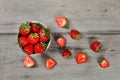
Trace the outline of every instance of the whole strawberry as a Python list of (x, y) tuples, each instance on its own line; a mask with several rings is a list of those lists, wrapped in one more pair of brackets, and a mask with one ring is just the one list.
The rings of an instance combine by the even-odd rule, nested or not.
[(62, 53), (62, 57), (67, 58), (71, 57), (72, 54), (71, 53), (68, 49), (64, 49)]
[(90, 44), (90, 48), (95, 52), (99, 52), (101, 49), (101, 43), (99, 41), (95, 41)]
[(55, 37), (55, 39), (56, 43), (60, 46), (58, 47), (64, 48), (66, 44), (66, 38), (62, 36), (58, 37)]
[(80, 38), (80, 32), (78, 30), (72, 29), (70, 32), (70, 34), (71, 38), (76, 40)]
[(30, 68), (35, 66), (35, 62), (32, 57), (28, 56), (26, 56), (23, 63), (24, 67), (29, 68)]
[(24, 47), (23, 46), (23, 51), (29, 55), (31, 55), (33, 52), (33, 45), (30, 44), (28, 45)]
[(79, 64), (84, 63), (88, 61), (88, 55), (84, 52), (78, 52), (76, 56), (76, 60), (77, 64)]
[(56, 21), (59, 27), (62, 28), (66, 28), (68, 25), (68, 21), (66, 17), (64, 16), (58, 16), (60, 17), (56, 17)]
[(40, 40), (40, 42), (45, 42), (49, 40), (50, 38), (50, 30), (47, 28), (41, 28), (39, 32)]
[(43, 54), (45, 51), (45, 47), (46, 49), (47, 44), (43, 43), (38, 43), (34, 45), (34, 52), (38, 54)]
[(37, 33), (39, 32), (40, 28), (40, 26), (35, 23), (30, 23), (31, 29), (32, 32)]
[(21, 47), (23, 47), (27, 45), (29, 43), (26, 37), (22, 36), (18, 38), (20, 39), (18, 40)]
[(31, 30), (28, 22), (26, 24), (24, 23), (20, 26), (19, 33), (20, 35), (25, 36), (29, 35), (30, 31)]
[(28, 42), (32, 44), (36, 44), (39, 40), (39, 34), (37, 33), (31, 33), (28, 37)]

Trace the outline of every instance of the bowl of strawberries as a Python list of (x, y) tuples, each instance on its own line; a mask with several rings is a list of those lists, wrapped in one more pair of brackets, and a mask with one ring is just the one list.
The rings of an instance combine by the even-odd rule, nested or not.
[(45, 52), (49, 47), (51, 43), (52, 37), (52, 35), (49, 28), (44, 24), (42, 22), (36, 21), (32, 21), (30, 22), (22, 23), (19, 28), (18, 38), (18, 42), (20, 47), (27, 55), (36, 54), (41, 54), (45, 53)]

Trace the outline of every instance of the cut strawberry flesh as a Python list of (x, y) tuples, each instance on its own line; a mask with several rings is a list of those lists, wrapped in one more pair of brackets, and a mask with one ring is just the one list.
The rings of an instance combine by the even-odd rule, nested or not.
[(77, 64), (84, 63), (88, 61), (88, 56), (87, 58), (86, 53), (79, 52), (76, 57), (76, 60)]
[(24, 62), (24, 66), (28, 68), (33, 67), (35, 64), (34, 60), (29, 56), (26, 56)]
[(67, 40), (63, 37), (59, 38), (58, 38), (56, 42), (57, 42), (57, 43), (61, 48), (65, 47), (66, 41)]
[(46, 61), (46, 68), (48, 69), (52, 69), (55, 65), (56, 67), (57, 62), (54, 60), (50, 58), (47, 58)]
[(102, 68), (106, 68), (109, 67), (109, 62), (107, 60), (103, 60), (100, 64), (100, 65)]
[(56, 17), (56, 21), (59, 27), (60, 26), (62, 28), (66, 27), (67, 23), (67, 18), (63, 16), (64, 17)]

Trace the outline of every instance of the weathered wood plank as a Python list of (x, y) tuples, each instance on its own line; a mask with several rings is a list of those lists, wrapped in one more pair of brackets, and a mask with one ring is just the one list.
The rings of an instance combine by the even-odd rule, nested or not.
[[(119, 55), (120, 49), (120, 16), (120, 0), (25, 0), (27, 1), (21, 0), (0, 0), (0, 80), (54, 80), (104, 80), (108, 79), (109, 80), (120, 80), (120, 75), (119, 77), (120, 71), (120, 53)], [(59, 34), (63, 35), (67, 38), (67, 42), (66, 46), (70, 49), (73, 54), (71, 58), (67, 60), (62, 58), (60, 54), (60, 51), (58, 47), (53, 40), (51, 44), (51, 47), (48, 49), (47, 54), (53, 58), (58, 62), (58, 64), (54, 69), (50, 70), (46, 70), (46, 69), (42, 60), (40, 56), (32, 55), (32, 56), (36, 61), (38, 66), (34, 68), (30, 69), (28, 69), (24, 68), (22, 63), (25, 55), (19, 47), (17, 43), (17, 36), (19, 25), (24, 22), (28, 21), (32, 21), (35, 20), (40, 21), (46, 24), (51, 30), (53, 34), (54, 35)], [(102, 42), (103, 46), (103, 48), (101, 54), (105, 56), (109, 61), (110, 63), (110, 67), (106, 69), (101, 69), (98, 64), (96, 60), (96, 58), (101, 55), (99, 54), (94, 54), (89, 48), (89, 43), (90, 37), (95, 37)], [(75, 54), (79, 51), (81, 51), (81, 49), (86, 52), (87, 52), (90, 58), (89, 62), (85, 64), (77, 65), (75, 62)], [(58, 27), (55, 21), (55, 17), (59, 15), (64, 15), (68, 18), (69, 22), (69, 29), (64, 29), (58, 28)], [(82, 34), (81, 39), (76, 41), (71, 39), (67, 32), (69, 32), (71, 28), (78, 29)]]
[[(119, 78), (120, 78), (118, 74), (120, 73), (119, 63), (118, 61), (120, 60), (119, 56), (120, 57), (119, 51), (120, 53), (120, 46), (119, 48), (120, 42), (119, 44), (120, 36), (120, 35), (101, 35), (100, 33), (98, 34), (86, 34), (86, 37), (82, 37), (81, 39), (77, 41), (71, 40), (68, 34), (65, 34), (66, 38), (68, 39), (67, 43), (67, 47), (71, 48), (71, 51), (73, 54), (72, 58), (66, 60), (61, 57), (59, 53), (60, 53), (56, 45), (55, 44), (54, 39), (51, 45), (51, 47), (54, 47), (55, 49), (52, 48), (48, 49), (47, 54), (53, 58), (58, 62), (58, 64), (54, 69), (50, 70), (46, 70), (44, 64), (39, 56), (33, 55), (32, 56), (36, 61), (38, 66), (32, 69), (28, 69), (24, 68), (22, 62), (25, 55), (18, 46), (17, 41), (17, 35), (0, 35), (0, 65), (0, 70), (2, 77), (1, 75), (0, 79), (6, 80), (10, 79), (8, 80), (25, 79), (23, 80), (31, 79), (29, 80), (38, 79), (46, 80), (50, 78), (50, 80), (54, 79), (57, 80), (63, 79), (68, 80), (73, 80), (73, 79), (77, 80), (81, 79), (82, 80), (90, 80), (88, 79), (96, 80), (100, 78), (101, 79), (114, 79), (119, 80)], [(110, 62), (110, 67), (107, 69), (101, 69), (98, 64), (97, 65), (96, 58), (100, 55), (94, 53), (89, 49), (89, 45), (88, 40), (89, 42), (89, 37), (93, 37), (91, 36), (95, 36), (102, 42), (105, 47), (103, 47), (107, 50), (100, 53), (105, 56)], [(83, 48), (83, 51), (87, 52), (90, 57), (89, 63), (78, 65), (75, 63), (75, 55), (79, 50), (74, 49), (77, 47), (79, 48)], [(85, 34), (84, 32), (83, 34)], [(111, 73), (112, 71), (112, 75)]]
[(67, 1), (62, 0), (58, 1), (54, 0), (49, 0), (40, 1), (42, 0), (37, 0), (31, 1), (33, 0), (27, 0), (27, 2), (17, 0), (11, 1), (13, 2), (6, 0), (1, 0), (0, 3), (0, 33), (7, 33), (18, 32), (18, 28), (20, 24), (25, 22), (28, 21), (36, 20), (41, 21), (50, 27), (52, 30), (53, 31), (60, 32), (65, 30), (59, 29), (58, 30), (57, 25), (55, 22), (55, 17), (59, 15), (65, 15), (69, 20), (70, 24), (70, 28), (75, 28), (81, 30), (79, 31), (97, 30), (120, 30), (120, 15), (119, 17), (120, 11), (120, 4), (119, 6), (120, 1), (118, 0), (108, 0), (110, 1), (102, 0), (99, 1), (95, 0), (91, 1), (87, 0), (86, 1), (80, 0), (65, 0)]

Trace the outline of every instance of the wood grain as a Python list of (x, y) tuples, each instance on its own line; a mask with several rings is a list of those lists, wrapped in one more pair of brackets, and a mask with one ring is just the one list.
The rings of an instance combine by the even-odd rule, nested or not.
[[(120, 15), (120, 1), (118, 0), (25, 0), (27, 1), (21, 0), (0, 0), (0, 80), (54, 80), (107, 80), (120, 80), (120, 75), (119, 77), (120, 71), (120, 53), (119, 55), (120, 49)], [(17, 36), (19, 25), (27, 21), (34, 21), (32, 20), (40, 21), (44, 23), (50, 28), (53, 35), (59, 35), (57, 34), (63, 35), (66, 37), (67, 41), (66, 48), (70, 49), (73, 55), (70, 59), (63, 59), (60, 54), (60, 50), (59, 48), (55, 43), (54, 38), (53, 40), (50, 47), (47, 52), (46, 54), (47, 54), (58, 62), (57, 66), (51, 70), (47, 70), (44, 65), (45, 65), (42, 61), (42, 60), (41, 56), (33, 55), (31, 56), (36, 60), (37, 66), (35, 67), (30, 69), (24, 68), (22, 63), (25, 55), (19, 47), (17, 43)], [(102, 42), (103, 47), (101, 52), (100, 54), (96, 54), (89, 49), (89, 42), (91, 39), (91, 37), (95, 37), (97, 39)], [(77, 65), (75, 61), (75, 56), (77, 52), (82, 50), (85, 51), (89, 55), (90, 59), (88, 63)], [(58, 28), (58, 27), (55, 21), (55, 17), (60, 15), (63, 15), (67, 17), (69, 21), (69, 29), (64, 29)], [(104, 69), (100, 68), (96, 60), (100, 55), (102, 55), (109, 60), (110, 64), (110, 68)], [(81, 39), (76, 41), (71, 39), (68, 33), (73, 28), (79, 30), (81, 33)]]

